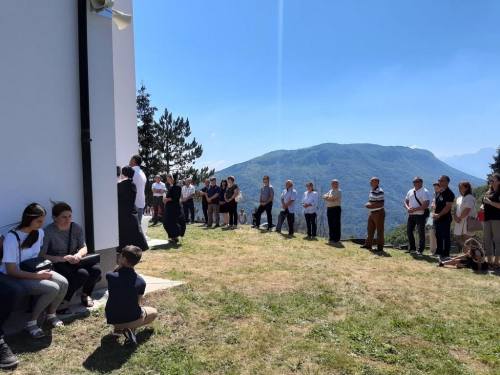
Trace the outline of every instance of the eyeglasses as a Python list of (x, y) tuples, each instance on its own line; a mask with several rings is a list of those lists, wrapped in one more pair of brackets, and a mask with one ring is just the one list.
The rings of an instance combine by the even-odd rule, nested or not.
[(423, 180), (414, 180), (413, 182), (414, 184), (417, 183), (423, 182)]

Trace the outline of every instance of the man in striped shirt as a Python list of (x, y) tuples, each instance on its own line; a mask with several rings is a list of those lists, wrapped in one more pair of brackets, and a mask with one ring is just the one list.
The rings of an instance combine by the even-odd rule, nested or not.
[(364, 205), (369, 211), (369, 215), (367, 225), (367, 237), (364, 244), (360, 247), (372, 250), (373, 241), (375, 230), (377, 233), (377, 247), (376, 251), (383, 251), (384, 243), (384, 224), (385, 220), (384, 199), (384, 192), (379, 186), (379, 180), (377, 177), (373, 177), (370, 181), (370, 185), (372, 189), (369, 195), (369, 202)]

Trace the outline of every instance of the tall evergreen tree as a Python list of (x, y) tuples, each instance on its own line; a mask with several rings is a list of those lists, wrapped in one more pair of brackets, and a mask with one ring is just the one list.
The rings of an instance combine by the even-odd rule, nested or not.
[(497, 154), (498, 155), (494, 156), (493, 155), (494, 163), (490, 164), (490, 169), (491, 167), (492, 172), (499, 173), (500, 173), (500, 145), (497, 149)]
[(194, 137), (190, 142), (188, 139), (191, 135), (189, 120), (178, 116), (174, 121), (172, 113), (165, 109), (157, 124), (158, 134), (158, 151), (163, 164), (163, 171), (167, 173), (178, 173), (183, 177), (191, 177), (194, 186), (216, 171), (210, 170), (206, 167), (199, 170), (194, 167), (196, 159), (202, 156), (203, 150)]
[(137, 93), (137, 108), (138, 130), (139, 152), (142, 158), (142, 168), (147, 178), (147, 181), (145, 191), (148, 202), (152, 197), (151, 186), (155, 175), (161, 171), (162, 164), (160, 155), (156, 152), (158, 141), (158, 130), (157, 125), (154, 120), (154, 116), (158, 108), (151, 106), (150, 95), (146, 90), (145, 84), (141, 83), (141, 87)]

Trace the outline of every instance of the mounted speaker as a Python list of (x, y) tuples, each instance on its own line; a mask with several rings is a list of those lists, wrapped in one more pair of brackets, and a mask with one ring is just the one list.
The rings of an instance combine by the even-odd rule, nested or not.
[(91, 10), (96, 12), (100, 12), (112, 7), (113, 7), (114, 3), (114, 1), (112, 0), (90, 0)]
[(121, 30), (127, 27), (131, 24), (132, 19), (132, 15), (123, 13), (115, 10), (111, 10), (112, 16), (112, 20), (114, 21), (117, 26), (119, 30)]

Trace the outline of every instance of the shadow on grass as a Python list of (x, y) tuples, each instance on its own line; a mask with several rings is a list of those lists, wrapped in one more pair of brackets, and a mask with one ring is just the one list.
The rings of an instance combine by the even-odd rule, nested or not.
[(376, 250), (369, 250), (371, 254), (381, 257), (392, 257), (392, 255), (391, 255), (385, 251), (384, 250), (380, 251)]
[(136, 335), (138, 344), (136, 345), (125, 346), (120, 343), (110, 335), (104, 336), (101, 340), (101, 344), (83, 363), (83, 367), (91, 371), (96, 371), (100, 373), (108, 373), (121, 368), (130, 358), (140, 345), (148, 341), (153, 333), (153, 329), (148, 328), (137, 333)]
[(182, 247), (182, 243), (178, 242), (179, 243), (169, 242), (168, 244), (160, 245), (158, 245), (151, 249), (149, 249), (153, 251), (158, 250), (168, 250), (177, 249)]
[(409, 253), (408, 255), (410, 255), (413, 259), (419, 261), (423, 261), (432, 264), (437, 264), (439, 261), (439, 259), (435, 257), (433, 257), (429, 254), (418, 255), (418, 254)]
[(52, 343), (52, 337), (51, 330), (48, 332), (44, 329), (45, 336), (38, 339), (34, 339), (29, 337), (28, 333), (24, 332), (13, 336), (9, 336), (7, 341), (10, 347), (15, 354), (20, 354), (33, 353), (38, 352), (49, 347)]
[(328, 246), (336, 248), (345, 248), (345, 246), (340, 242), (326, 242), (325, 244)]

